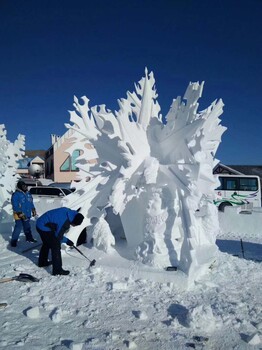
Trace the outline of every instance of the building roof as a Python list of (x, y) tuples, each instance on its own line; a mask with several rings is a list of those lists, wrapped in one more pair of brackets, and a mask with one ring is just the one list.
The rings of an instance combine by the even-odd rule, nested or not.
[(234, 174), (234, 175), (238, 174), (238, 175), (242, 174), (242, 173), (231, 167), (225, 165), (221, 163), (218, 163), (213, 170), (213, 173), (216, 174), (224, 174), (222, 173), (229, 174)]
[(262, 179), (262, 165), (229, 165), (229, 167), (243, 174), (248, 175), (256, 175), (261, 177)]
[(35, 156), (37, 157), (32, 158), (31, 162), (33, 163), (37, 163), (44, 164), (45, 163), (45, 159), (39, 156)]
[(262, 165), (225, 165), (221, 163), (217, 164), (213, 171), (214, 174), (222, 174), (241, 175), (241, 174), (246, 175), (254, 175), (259, 176), (262, 180)]
[[(42, 161), (44, 164), (45, 160), (45, 156), (41, 156), (40, 154), (34, 154), (34, 152), (39, 152), (37, 151), (25, 151), (25, 153), (26, 153), (24, 158), (18, 160), (18, 169), (28, 169), (29, 166), (32, 161), (36, 161), (38, 162)], [(27, 153), (32, 154), (32, 155), (30, 158)]]
[(25, 153), (25, 157), (34, 158), (38, 156), (44, 160), (45, 159), (45, 155), (46, 151), (44, 150), (26, 150)]

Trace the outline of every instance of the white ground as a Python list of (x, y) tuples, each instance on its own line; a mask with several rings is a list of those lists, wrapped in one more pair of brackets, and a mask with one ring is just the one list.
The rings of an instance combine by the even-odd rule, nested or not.
[[(31, 274), (41, 280), (34, 283), (13, 281), (0, 284), (0, 303), (8, 303), (0, 311), (0, 349), (56, 349), (94, 349), (99, 350), (136, 349), (144, 350), (175, 349), (262, 349), (262, 295), (261, 291), (262, 277), (261, 265), (262, 255), (262, 234), (253, 236), (232, 234), (224, 234), (217, 241), (221, 251), (217, 260), (206, 277), (189, 290), (185, 288), (186, 284), (184, 276), (179, 272), (156, 271), (121, 258), (121, 250), (125, 249), (125, 242), (118, 242), (118, 251), (109, 256), (97, 250), (82, 246), (78, 247), (91, 259), (96, 259), (96, 266), (88, 270), (89, 262), (74, 250), (66, 251), (63, 256), (63, 267), (72, 271), (69, 276), (50, 276), (51, 267), (38, 269), (37, 264), (38, 248), (26, 253), (20, 252), (30, 246), (21, 236), (17, 249), (8, 247), (11, 229), (7, 227), (0, 235), (0, 278), (17, 276), (22, 272)], [(245, 260), (243, 258), (239, 238), (243, 239)]]

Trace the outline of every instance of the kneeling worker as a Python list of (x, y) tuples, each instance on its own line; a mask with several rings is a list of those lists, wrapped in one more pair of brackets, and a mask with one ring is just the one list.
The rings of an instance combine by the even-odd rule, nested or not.
[(51, 264), (48, 260), (48, 254), (50, 249), (51, 251), (53, 270), (53, 275), (68, 275), (71, 271), (63, 270), (62, 266), (61, 247), (61, 243), (65, 243), (70, 246), (73, 246), (73, 242), (63, 235), (69, 230), (70, 226), (78, 226), (82, 224), (84, 216), (76, 211), (65, 207), (55, 209), (48, 211), (38, 218), (36, 224), (36, 228), (42, 240), (43, 244), (40, 250), (39, 257), (39, 267), (47, 266)]

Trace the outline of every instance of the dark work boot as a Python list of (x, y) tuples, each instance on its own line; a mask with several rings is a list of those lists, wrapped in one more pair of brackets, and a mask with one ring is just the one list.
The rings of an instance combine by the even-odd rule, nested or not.
[(71, 272), (70, 271), (61, 269), (60, 271), (54, 272), (53, 271), (53, 275), (67, 275)]

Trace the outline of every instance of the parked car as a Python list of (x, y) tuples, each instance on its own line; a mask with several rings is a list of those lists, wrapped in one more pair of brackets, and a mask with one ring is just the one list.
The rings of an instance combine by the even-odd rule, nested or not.
[(73, 192), (68, 189), (64, 188), (63, 188), (44, 186), (38, 186), (36, 187), (31, 187), (29, 191), (32, 195), (34, 202), (35, 207), (38, 215), (41, 215), (47, 211), (53, 209), (61, 207), (63, 198)]
[(53, 182), (53, 183), (48, 184), (48, 187), (56, 187), (68, 189), (72, 191), (72, 192), (75, 191), (75, 188), (71, 188), (71, 183), (69, 182), (60, 182), (62, 183), (57, 182)]
[(69, 189), (65, 188), (54, 187), (48, 186), (36, 186), (38, 187), (33, 187), (29, 190), (32, 195), (35, 196), (40, 196), (57, 197), (63, 197), (73, 192)]
[(37, 179), (25, 178), (21, 178), (20, 180), (24, 182), (28, 187), (30, 189), (32, 187), (38, 186), (42, 186), (42, 182), (41, 181)]

